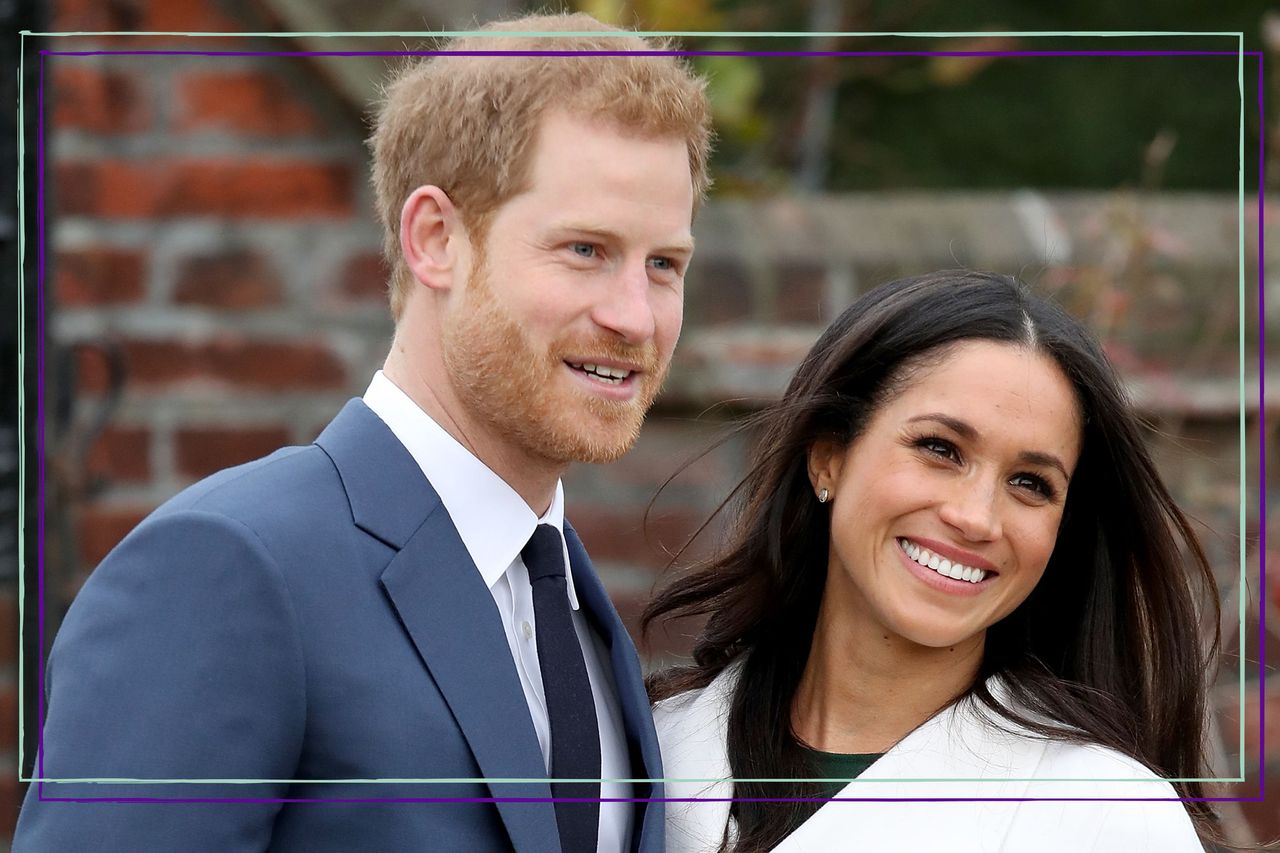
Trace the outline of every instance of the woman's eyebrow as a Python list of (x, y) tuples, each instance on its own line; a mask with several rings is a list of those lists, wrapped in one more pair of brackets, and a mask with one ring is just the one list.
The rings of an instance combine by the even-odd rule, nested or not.
[(962, 437), (971, 440), (978, 438), (978, 432), (976, 428), (964, 421), (943, 413), (929, 413), (909, 418), (908, 423), (928, 420), (940, 423)]
[[(921, 421), (933, 421), (941, 424), (967, 440), (974, 440), (978, 438), (979, 434), (978, 430), (970, 424), (953, 416), (941, 413), (928, 413), (909, 418), (907, 423), (913, 423)], [(1037, 451), (1022, 451), (1017, 457), (1020, 462), (1040, 466), (1056, 468), (1066, 480), (1070, 481), (1070, 476), (1061, 460), (1053, 454)]]
[(1067, 472), (1064, 465), (1056, 456), (1052, 454), (1034, 451), (1023, 451), (1018, 455), (1018, 460), (1025, 463), (1035, 465), (1056, 468), (1069, 483), (1071, 477)]

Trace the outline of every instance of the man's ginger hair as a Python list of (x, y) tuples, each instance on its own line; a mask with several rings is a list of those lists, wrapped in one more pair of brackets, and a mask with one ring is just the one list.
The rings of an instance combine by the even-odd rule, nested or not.
[[(710, 185), (707, 170), (712, 134), (704, 80), (695, 76), (679, 57), (668, 55), (587, 56), (441, 55), (405, 64), (388, 82), (370, 142), (373, 156), (372, 177), (379, 217), (384, 227), (384, 252), (391, 270), (390, 297), (392, 315), (398, 322), (413, 281), (400, 253), (400, 213), (405, 200), (419, 186), (436, 185), (446, 192), (458, 211), (472, 241), (482, 252), (490, 217), (503, 203), (526, 189), (532, 153), (541, 119), (549, 110), (561, 109), (580, 117), (601, 118), (622, 131), (646, 138), (676, 137), (686, 141), (696, 209)], [(568, 15), (538, 15), (485, 25), (483, 31), (574, 33), (570, 36), (527, 37), (497, 34), (450, 39), (439, 48), (446, 51), (658, 51), (671, 49), (634, 34), (606, 35), (623, 31), (581, 13)]]

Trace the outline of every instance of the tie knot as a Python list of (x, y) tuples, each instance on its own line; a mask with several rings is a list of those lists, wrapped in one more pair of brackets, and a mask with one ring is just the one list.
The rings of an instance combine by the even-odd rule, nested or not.
[(520, 554), (527, 569), (531, 583), (547, 577), (565, 578), (565, 568), (561, 535), (553, 525), (540, 524)]

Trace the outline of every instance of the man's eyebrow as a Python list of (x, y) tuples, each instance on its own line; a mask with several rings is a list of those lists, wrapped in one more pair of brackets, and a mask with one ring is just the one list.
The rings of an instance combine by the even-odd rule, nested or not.
[[(942, 413), (928, 413), (910, 418), (907, 423), (923, 421), (933, 421), (941, 424), (967, 440), (976, 440), (979, 435), (978, 430), (967, 422)], [(1024, 463), (1040, 466), (1056, 468), (1066, 480), (1070, 481), (1070, 476), (1061, 460), (1053, 454), (1037, 451), (1024, 451), (1018, 454), (1017, 460)]]
[(695, 238), (690, 234), (687, 238), (681, 238), (667, 246), (661, 247), (656, 251), (688, 255), (692, 255), (695, 247)]
[[(618, 242), (621, 236), (609, 228), (582, 223), (566, 222), (559, 222), (550, 224), (550, 230), (557, 232), (564, 232), (591, 236), (604, 241)], [(659, 252), (674, 253), (692, 255), (694, 251), (695, 241), (692, 235), (682, 235), (666, 245), (660, 246), (653, 251)]]

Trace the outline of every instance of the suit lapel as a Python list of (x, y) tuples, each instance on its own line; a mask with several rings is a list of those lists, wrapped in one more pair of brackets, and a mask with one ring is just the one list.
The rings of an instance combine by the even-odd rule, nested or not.
[[(660, 780), (663, 775), (660, 753), (648, 697), (644, 684), (638, 655), (633, 641), (618, 615), (591, 564), (583, 544), (571, 526), (566, 521), (564, 529), (576, 591), (588, 617), (607, 645), (630, 754), (640, 758), (644, 770), (633, 767), (633, 772), (648, 778)], [(658, 803), (640, 803), (636, 813), (635, 849), (645, 851), (663, 849), (663, 808)], [(662, 782), (636, 784), (636, 797), (662, 798), (663, 794)]]
[[(486, 779), (519, 778), (540, 780), (520, 783), (488, 783), (492, 796), (507, 798), (550, 798), (543, 759), (497, 609), (443, 505), (413, 459), (382, 421), (360, 401), (352, 400), (317, 441), (337, 465), (348, 493), (356, 525), (399, 550), (380, 576), (384, 588), (432, 678), (448, 704)], [(533, 851), (559, 849), (553, 804), (498, 802), (497, 807), (515, 849)]]
[[(545, 779), (545, 766), (497, 608), (442, 507), (432, 514), (383, 572), (382, 583), (435, 682), (448, 703), (484, 776), (491, 779), (512, 778)], [(498, 802), (497, 806), (516, 850), (559, 849), (553, 804)], [(493, 797), (551, 797), (547, 781), (515, 783), (488, 783)]]

